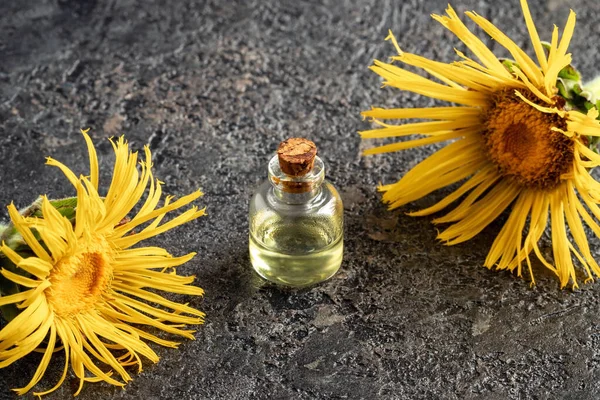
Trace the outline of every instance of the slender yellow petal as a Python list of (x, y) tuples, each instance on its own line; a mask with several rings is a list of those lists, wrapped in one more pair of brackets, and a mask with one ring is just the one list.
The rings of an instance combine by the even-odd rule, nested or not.
[(139, 297), (141, 299), (155, 303), (165, 307), (168, 307), (174, 310), (177, 310), (189, 314), (202, 317), (206, 314), (193, 308), (182, 304), (171, 301), (155, 293), (154, 293), (139, 289), (135, 290), (131, 288), (126, 285), (119, 285), (115, 286), (119, 292), (127, 294), (127, 295)]
[(466, 116), (473, 116), (480, 117), (481, 111), (475, 108), (469, 107), (433, 107), (429, 108), (399, 108), (391, 109), (373, 108), (368, 111), (362, 111), (361, 116), (382, 119), (408, 119), (412, 118), (419, 119), (450, 120), (455, 120), (463, 118)]
[(479, 122), (479, 118), (476, 117), (472, 118), (466, 118), (461, 120), (449, 121), (424, 122), (401, 125), (385, 125), (385, 128), (360, 132), (361, 138), (366, 139), (407, 136), (414, 134), (418, 134), (436, 136), (447, 134), (452, 131), (457, 131), (461, 129), (465, 129)]
[(550, 205), (552, 228), (552, 244), (558, 276), (562, 287), (568, 284), (570, 279), (573, 279), (573, 285), (576, 286), (574, 267), (570, 254), (564, 216), (564, 203), (562, 198), (558, 195), (559, 191), (556, 191), (550, 198)]
[(62, 342), (64, 347), (65, 357), (65, 364), (62, 375), (57, 384), (52, 388), (46, 391), (42, 392), (33, 392), (34, 396), (43, 396), (47, 394), (51, 393), (58, 389), (63, 383), (65, 381), (68, 370), (70, 358), (70, 346), (68, 340), (66, 340), (66, 335), (64, 332), (64, 328), (62, 325), (60, 320), (56, 320), (55, 325), (56, 331)]
[(578, 247), (585, 258), (581, 263), (586, 267), (587, 273), (589, 278), (593, 278), (592, 270), (595, 275), (600, 277), (600, 268), (592, 256), (579, 214), (577, 204), (581, 205), (579, 200), (576, 197), (574, 188), (572, 183), (569, 183), (566, 193), (567, 200), (565, 210), (565, 214), (569, 228)]
[(560, 43), (558, 47), (557, 52), (559, 57), (565, 55), (567, 51), (568, 47), (573, 36), (576, 20), (576, 14), (571, 10), (566, 24), (564, 29)]
[(395, 87), (442, 100), (473, 106), (477, 106), (482, 105), (485, 101), (485, 94), (474, 91), (469, 91), (466, 89), (453, 87), (438, 83), (416, 74), (402, 69), (394, 65), (375, 60), (373, 65), (370, 69), (384, 78), (386, 85)]
[(30, 279), (18, 274), (12, 272), (3, 268), (0, 270), (0, 274), (13, 282), (25, 287), (34, 288), (38, 286), (40, 282), (36, 280)]
[(50, 327), (50, 336), (48, 342), (47, 348), (41, 361), (33, 377), (27, 386), (19, 389), (13, 389), (17, 394), (22, 395), (26, 393), (34, 387), (40, 380), (43, 376), (48, 366), (55, 346), (56, 340), (56, 328), (53, 324)]
[(541, 86), (544, 81), (544, 76), (542, 72), (529, 56), (509, 38), (489, 21), (475, 13), (471, 12), (467, 12), (466, 15), (470, 18), (490, 35), (494, 39), (508, 50), (520, 67), (535, 86)]
[[(556, 59), (557, 55), (558, 35), (558, 27), (555, 25), (553, 29), (552, 35), (549, 52), (548, 59), (548, 68), (555, 64)], [(545, 75), (549, 74), (547, 70)]]
[(515, 185), (501, 181), (482, 199), (475, 203), (470, 207), (469, 214), (465, 218), (446, 229), (438, 235), (439, 239), (445, 241), (448, 245), (461, 243), (472, 238), (476, 235), (500, 215), (512, 202), (516, 198), (520, 191), (519, 187)]
[(99, 177), (99, 172), (98, 161), (96, 151), (92, 141), (90, 137), (87, 133), (90, 129), (89, 128), (85, 130), (81, 129), (81, 132), (86, 142), (89, 156), (90, 172), (90, 180), (92, 184), (96, 190), (98, 189)]
[(3, 242), (1, 246), (0, 245), (0, 250), (3, 254), (5, 256), (12, 262), (16, 265), (18, 265), (23, 259), (20, 255), (13, 250)]
[(458, 138), (464, 136), (463, 131), (453, 131), (441, 134), (424, 138), (395, 143), (368, 149), (363, 152), (363, 155), (371, 155), (399, 151), (407, 149), (426, 145), (445, 141)]
[(448, 64), (434, 61), (409, 53), (405, 53), (400, 56), (393, 57), (392, 60), (396, 60), (415, 67), (420, 68), (429, 74), (440, 80), (446, 85), (463, 91), (465, 87), (480, 92), (493, 92), (498, 86), (495, 81), (488, 79), (481, 80), (482, 75), (468, 72), (459, 64)]
[(433, 15), (432, 17), (439, 22), (445, 27), (454, 33), (483, 63), (487, 68), (501, 75), (509, 76), (509, 74), (498, 59), (487, 47), (482, 41), (469, 31), (467, 27), (462, 22), (452, 7), (448, 6), (447, 10), (446, 10), (448, 17), (444, 16)]
[(122, 236), (133, 229), (153, 219), (164, 215), (169, 212), (180, 208), (192, 202), (202, 196), (204, 194), (199, 190), (198, 190), (188, 195), (184, 196), (173, 202), (166, 203), (163, 207), (156, 209), (141, 216), (137, 216), (129, 222), (125, 223), (120, 227), (115, 228), (113, 236), (117, 238)]
[(436, 224), (448, 223), (462, 220), (470, 213), (472, 204), (490, 188), (500, 180), (500, 176), (496, 175), (495, 177), (483, 182), (474, 189), (468, 196), (463, 199), (457, 207), (442, 217), (437, 218), (432, 221)]
[(55, 160), (50, 157), (47, 157), (47, 160), (46, 164), (51, 166), (55, 166), (59, 168), (63, 173), (68, 180), (70, 181), (73, 186), (76, 186), (78, 181), (77, 176), (67, 167), (63, 164)]
[(472, 163), (467, 163), (460, 166), (443, 174), (427, 174), (423, 176), (423, 185), (412, 185), (412, 188), (407, 190), (401, 190), (399, 186), (388, 191), (385, 196), (384, 200), (391, 199), (389, 207), (393, 209), (405, 204), (416, 200), (434, 191), (460, 181), (472, 175), (487, 164), (486, 160), (479, 160), (475, 159)]
[(132, 257), (124, 259), (115, 259), (115, 266), (120, 271), (139, 270), (144, 269), (172, 267), (181, 265), (192, 259), (197, 253), (190, 253), (181, 257), (148, 256)]
[(30, 298), (31, 293), (32, 294), (34, 290), (29, 290), (27, 291), (21, 292), (14, 294), (0, 297), (0, 306), (21, 302), (29, 298)]
[[(34, 257), (29, 257), (24, 259), (17, 264), (20, 268), (33, 275), (40, 279), (45, 279), (49, 274), (52, 268), (52, 264), (50, 262)], [(4, 248), (1, 250), (6, 253)]]
[(112, 243), (121, 248), (127, 248), (132, 246), (143, 240), (147, 239), (165, 232), (178, 226), (198, 218), (205, 214), (205, 209), (198, 210), (195, 206), (176, 217), (151, 231), (146, 231), (116, 239)]
[(527, 1), (528, 0), (520, 0), (521, 5), (523, 12), (524, 18), (530, 35), (531, 41), (533, 46), (540, 65), (542, 70), (546, 72), (548, 68), (548, 64), (545, 52), (540, 39), (536, 28), (531, 15)]
[(524, 75), (521, 70), (515, 67), (513, 72), (518, 76), (531, 92), (535, 94), (538, 98), (545, 102), (549, 104), (553, 104), (555, 102), (549, 97), (540, 91), (535, 84), (531, 83), (525, 73)]
[(54, 321), (54, 314), (50, 314), (46, 316), (46, 320), (30, 335), (16, 343), (13, 349), (3, 351), (0, 358), (0, 368), (4, 368), (10, 365), (24, 356), (30, 353), (42, 343)]
[(484, 182), (492, 182), (492, 184), (501, 177), (496, 172), (494, 167), (488, 166), (483, 168), (474, 175), (460, 187), (452, 193), (434, 205), (430, 207), (418, 211), (407, 213), (411, 216), (424, 216), (432, 214), (442, 210), (460, 198), (471, 190), (477, 187)]
[[(492, 245), (484, 264), (488, 268), (495, 266), (499, 269), (513, 268), (517, 265), (510, 265), (510, 261), (521, 252), (522, 232), (534, 200), (530, 193), (526, 192), (520, 194), (508, 219)], [(518, 266), (519, 268), (518, 275), (521, 276), (521, 272), (520, 259), (518, 259)]]
[(20, 214), (12, 202), (7, 208), (10, 216), (11, 220), (27, 244), (34, 252), (39, 258), (45, 261), (51, 261), (51, 258), (46, 251), (35, 237), (35, 236), (28, 225)]

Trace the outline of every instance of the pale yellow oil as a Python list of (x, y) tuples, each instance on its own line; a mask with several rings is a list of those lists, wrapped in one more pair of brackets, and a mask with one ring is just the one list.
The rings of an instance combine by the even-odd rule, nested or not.
[(335, 274), (341, 266), (343, 255), (343, 239), (341, 223), (335, 217), (307, 218), (295, 221), (284, 220), (274, 216), (251, 228), (249, 241), (250, 259), (253, 267), (259, 275), (268, 280), (280, 284), (296, 287), (308, 286), (326, 280)]

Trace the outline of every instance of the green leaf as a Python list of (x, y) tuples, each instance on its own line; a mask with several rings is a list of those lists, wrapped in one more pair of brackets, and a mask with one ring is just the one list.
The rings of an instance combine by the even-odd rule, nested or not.
[[(50, 204), (62, 215), (66, 217), (70, 220), (74, 219), (76, 211), (77, 203), (77, 197), (70, 197), (68, 198), (58, 199), (54, 200), (50, 200)], [(39, 218), (43, 218), (43, 214), (41, 208), (41, 197), (29, 207), (34, 211), (30, 215)], [(39, 205), (37, 204), (39, 200)]]
[(71, 220), (75, 219), (77, 204), (77, 197), (68, 198), (56, 200), (51, 200), (50, 203), (58, 210), (60, 214)]
[(577, 82), (581, 80), (581, 75), (576, 68), (575, 69), (572, 65), (568, 65), (565, 67), (559, 72), (558, 77), (564, 79), (572, 80)]
[(502, 59), (501, 61), (503, 65), (509, 72), (513, 72), (513, 66), (515, 66), (515, 62), (512, 60), (506, 59)]
[(560, 96), (566, 99), (567, 100), (571, 98), (562, 80), (558, 80), (556, 85), (559, 91)]

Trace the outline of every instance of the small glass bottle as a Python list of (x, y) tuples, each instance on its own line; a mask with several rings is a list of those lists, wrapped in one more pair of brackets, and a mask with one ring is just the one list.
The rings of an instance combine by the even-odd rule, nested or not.
[(341, 198), (332, 184), (324, 180), (325, 172), (323, 161), (316, 156), (317, 148), (313, 142), (302, 138), (292, 138), (281, 143), (275, 156), (270, 161), (268, 167), (268, 180), (260, 186), (251, 201), (249, 211), (249, 248), (251, 264), (258, 274), (269, 281), (288, 286), (299, 287), (311, 285), (326, 280), (335, 274), (340, 267), (343, 255), (343, 207)]

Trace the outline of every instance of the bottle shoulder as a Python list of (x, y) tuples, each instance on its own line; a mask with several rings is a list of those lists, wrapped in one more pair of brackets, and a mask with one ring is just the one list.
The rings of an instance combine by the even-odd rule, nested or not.
[(322, 186), (328, 191), (332, 197), (337, 197), (341, 202), (341, 198), (337, 189), (332, 183), (327, 180), (325, 180)]
[(253, 210), (270, 209), (280, 212), (291, 212), (295, 213), (308, 212), (317, 212), (321, 209), (326, 208), (332, 211), (342, 212), (342, 200), (337, 190), (329, 181), (325, 180), (320, 186), (317, 193), (312, 197), (300, 202), (289, 203), (277, 196), (276, 190), (270, 182), (266, 181), (259, 185), (253, 194), (250, 205), (251, 213)]

